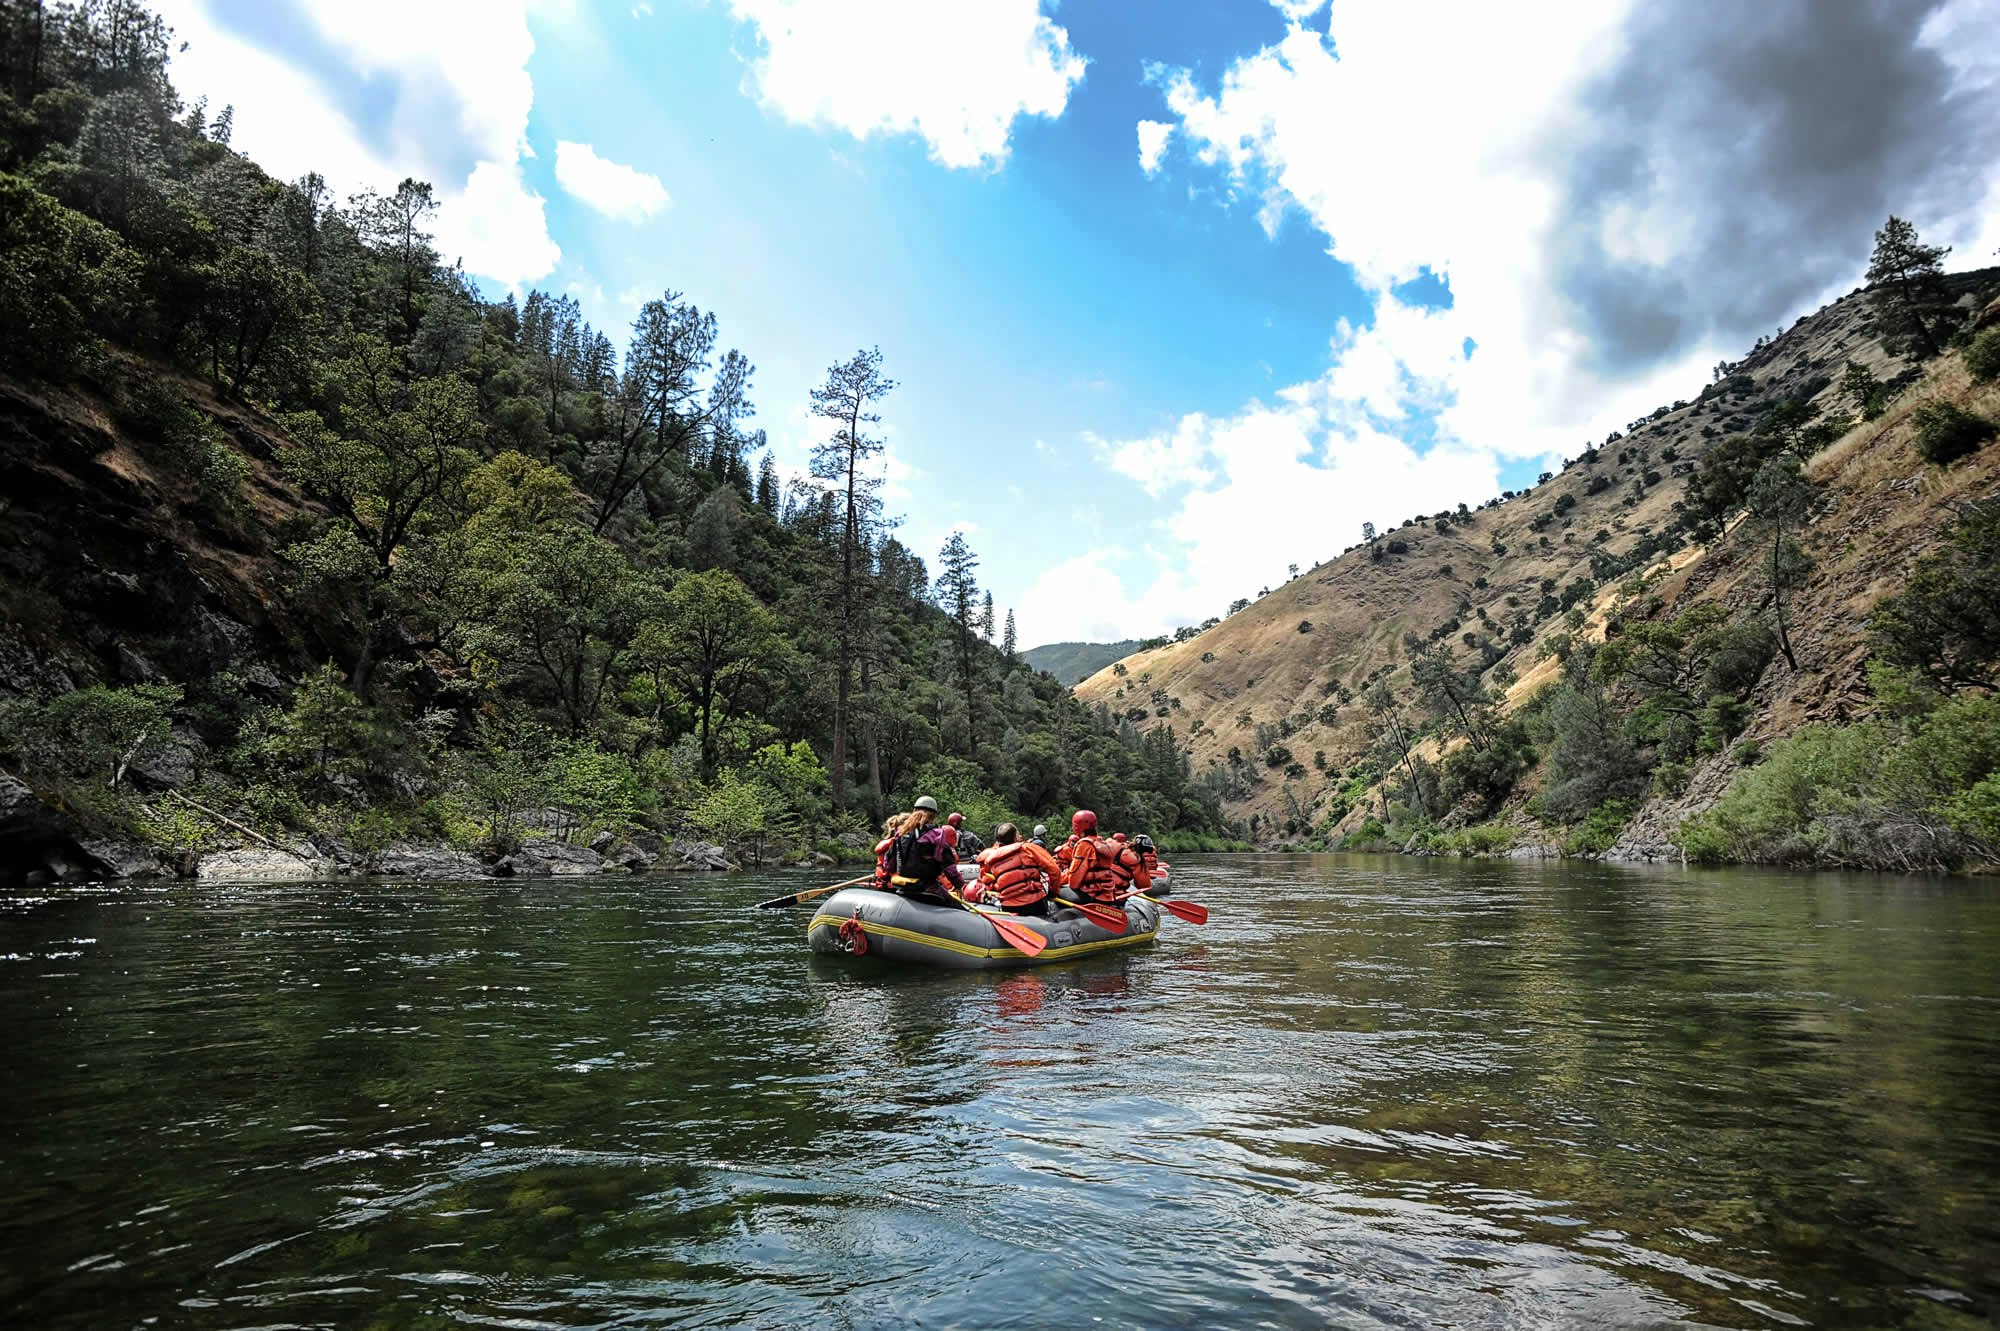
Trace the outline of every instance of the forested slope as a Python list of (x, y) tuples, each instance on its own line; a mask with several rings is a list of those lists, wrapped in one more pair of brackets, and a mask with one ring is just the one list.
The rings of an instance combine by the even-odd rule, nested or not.
[(432, 247), (432, 190), (417, 180), (339, 202), (317, 176), (278, 182), (229, 147), (230, 120), (180, 103), (168, 78), (172, 35), (139, 3), (0, 7), (0, 707), (0, 864), (106, 873), (189, 867), (204, 850), (270, 842), (354, 868), (401, 842), (448, 844), (487, 864), (529, 842), (609, 848), (655, 833), (691, 832), (751, 853), (859, 833), (922, 787), (982, 820), (1093, 803), (1123, 825), (1190, 834), (1222, 830), (1215, 799), (1190, 785), (1183, 755), (1093, 711), (1001, 649), (973, 552), (957, 539), (940, 554), (939, 576), (894, 537), (880, 502), (878, 421), (895, 403), (880, 352), (840, 352), (813, 404), (825, 434), (810, 477), (784, 486), (755, 422), (754, 364), (723, 340), (719, 318), (673, 290), (646, 303), (622, 347), (561, 296), (490, 299)]
[[(1915, 555), (1941, 541), (1973, 501), (1991, 496), (1996, 458), (1978, 421), (1998, 415), (1992, 388), (1972, 382), (1964, 358), (1994, 357), (2000, 333), (1977, 334), (1974, 316), (2000, 271), (1922, 279), (1909, 302), (1941, 345), (1936, 357), (1885, 287), (1852, 293), (1765, 340), (1692, 400), (1671, 404), (1591, 447), (1527, 492), (1416, 518), (1354, 546), (1191, 637), (1126, 658), (1079, 685), (1078, 693), (1142, 724), (1168, 728), (1261, 841), (1479, 849), (1538, 846), (1599, 853), (1622, 839), (1622, 854), (1680, 854), (1679, 830), (1780, 739), (1815, 721), (1851, 721), (1883, 706), (1865, 678), (1874, 608), (1905, 585)], [(1841, 862), (1952, 863), (1987, 852), (1947, 829), (1932, 857), (1840, 851)], [(1927, 461), (1927, 429), (1969, 410), (1968, 455)], [(1702, 852), (1760, 858), (1748, 842)], [(1924, 690), (1923, 706), (1945, 702), (1957, 686)], [(1775, 857), (1818, 858), (1821, 849), (1802, 845)]]

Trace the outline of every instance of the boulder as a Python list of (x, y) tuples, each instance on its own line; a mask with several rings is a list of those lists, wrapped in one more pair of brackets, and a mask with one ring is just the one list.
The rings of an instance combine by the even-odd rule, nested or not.
[(598, 874), (604, 872), (604, 858), (596, 850), (555, 841), (531, 841), (523, 844), (520, 853), (531, 856), (546, 863), (550, 873), (556, 876), (581, 876)]
[(168, 870), (154, 849), (137, 844), (91, 838), (79, 838), (75, 844), (82, 863), (76, 866), (84, 877), (103, 879), (138, 879), (162, 877)]
[(442, 847), (393, 847), (379, 853), (373, 860), (372, 871), (383, 876), (455, 880), (484, 877), (489, 873), (483, 864), (470, 854)]
[(62, 836), (66, 829), (66, 822), (57, 811), (46, 803), (27, 785), (5, 772), (0, 772), (0, 851), (49, 841)]
[(681, 870), (709, 872), (726, 872), (732, 867), (722, 846), (696, 841), (677, 841), (672, 845)]
[(607, 870), (617, 869), (633, 873), (644, 872), (653, 865), (655, 857), (636, 844), (628, 843), (615, 849), (608, 854), (605, 861)]
[(547, 877), (552, 875), (552, 867), (547, 861), (522, 851), (503, 856), (492, 865), (490, 871), (495, 877)]
[(327, 870), (327, 861), (309, 846), (304, 847), (304, 854), (256, 845), (205, 854), (197, 862), (195, 877), (201, 881), (230, 882), (296, 881), (322, 876)]
[(816, 867), (825, 867), (834, 865), (836, 861), (834, 857), (824, 852), (816, 851), (810, 856), (810, 863)]

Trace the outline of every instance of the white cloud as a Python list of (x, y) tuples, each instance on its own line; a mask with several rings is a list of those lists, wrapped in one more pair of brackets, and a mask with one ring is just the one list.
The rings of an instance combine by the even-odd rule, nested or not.
[(949, 167), (997, 166), (1006, 159), (1013, 122), (1021, 116), (1060, 117), (1088, 62), (1070, 47), (1067, 31), (1041, 14), (1038, 0), (854, 0), (837, 6), (809, 0), (729, 0), (736, 17), (756, 24), (763, 49), (751, 62), (750, 76), (762, 103), (794, 123), (831, 127), (863, 139), (873, 134), (917, 133), (928, 142), (932, 158)]
[[(1622, 0), (1563, 0), (1527, 28), (1503, 7), (1340, 0), (1317, 33), (1303, 25), (1321, 6), (1308, 0), (1274, 0), (1292, 23), (1282, 40), (1234, 63), (1212, 89), (1185, 71), (1151, 70), (1192, 156), (1221, 172), (1231, 198), (1253, 201), (1267, 230), (1296, 209), (1377, 301), (1373, 328), (1336, 346), (1341, 374), (1369, 377), (1371, 410), (1405, 373), (1422, 382), (1441, 412), (1441, 433), (1520, 457), (1564, 453), (1699, 385), (1715, 360), (1740, 355), (1754, 333), (1849, 288), (1865, 261), (1868, 221), (1899, 202), (1948, 242), (1979, 234), (1966, 177), (2000, 190), (2000, 168), (1964, 165), (1932, 150), (1973, 122), (2000, 96), (2000, 43), (1972, 0), (1943, 5), (1919, 34), (1907, 15), (1872, 14), (1830, 28), (1801, 11), (1761, 10), (1748, 26), (1706, 13), (1680, 21)], [(1398, 297), (1398, 286), (1428, 273), (1448, 284), (1452, 307), (1440, 314)], [(1825, 84), (1839, 64), (1861, 71), (1853, 88), (1829, 93)], [(1828, 106), (1839, 106), (1856, 124), (1832, 126)], [(1783, 265), (1768, 261), (1771, 244), (1787, 247)]]
[[(214, 14), (212, 0), (158, 0), (155, 7), (189, 48), (173, 57), (172, 74), (183, 95), (236, 106), (234, 145), (276, 175), (289, 178), (317, 169), (340, 191), (391, 190), (404, 175), (429, 179), (442, 205), (435, 225), (440, 251), (480, 275), (515, 285), (545, 276), (561, 257), (547, 231), (543, 199), (525, 184), (520, 163), (531, 155), (525, 134), (534, 92), (526, 64), (534, 48), (524, 0), (446, 0), (413, 6), (398, 0), (305, 0), (300, 7), (319, 41), (342, 57), (339, 68), (304, 67), (233, 34)], [(352, 113), (351, 103), (363, 99), (386, 113), (363, 127)]]
[(1151, 176), (1158, 170), (1168, 142), (1175, 126), (1172, 122), (1167, 122), (1142, 119), (1137, 122), (1137, 134), (1139, 163), (1144, 174)]
[(569, 141), (557, 142), (555, 168), (558, 183), (575, 198), (608, 217), (638, 223), (669, 207), (670, 197), (658, 177), (599, 156), (591, 145)]

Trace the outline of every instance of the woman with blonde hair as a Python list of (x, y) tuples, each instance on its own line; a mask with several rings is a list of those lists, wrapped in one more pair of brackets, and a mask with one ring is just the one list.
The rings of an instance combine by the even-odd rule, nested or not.
[(888, 824), (886, 837), (877, 845), (879, 883), (884, 889), (919, 898), (945, 901), (962, 886), (956, 870), (956, 855), (943, 827), (935, 825), (940, 811), (936, 799), (923, 795), (914, 801), (911, 811)]

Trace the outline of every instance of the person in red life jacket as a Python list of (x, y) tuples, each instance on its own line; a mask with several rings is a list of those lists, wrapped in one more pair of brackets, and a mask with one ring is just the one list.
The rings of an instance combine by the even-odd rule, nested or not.
[[(1145, 891), (1151, 886), (1150, 876), (1136, 851), (1120, 842), (1092, 834), (1076, 837), (1062, 885), (1081, 899), (1110, 902), (1134, 890)], [(1095, 818), (1092, 814), (1090, 824), (1094, 830)]]
[(1076, 848), (1083, 839), (1095, 833), (1097, 822), (1095, 813), (1089, 810), (1080, 810), (1073, 814), (1071, 835), (1052, 852), (1065, 876)]
[(896, 834), (902, 819), (902, 815), (895, 815), (885, 820), (882, 829), (883, 837), (875, 844), (876, 867), (874, 879), (871, 886), (877, 890), (892, 891), (889, 880), (891, 876), (888, 854), (895, 842)]
[(1060, 870), (1053, 856), (1046, 850), (1030, 841), (1022, 840), (1015, 825), (1008, 821), (995, 828), (995, 843), (977, 855), (979, 870), (978, 890), (986, 901), (996, 901), (1003, 909), (1019, 914), (1047, 916), (1051, 885), (1060, 879)]
[(915, 898), (947, 902), (962, 885), (956, 865), (956, 855), (947, 827), (936, 822), (939, 810), (936, 800), (926, 795), (915, 800), (912, 811), (900, 818), (884, 852), (890, 890)]

